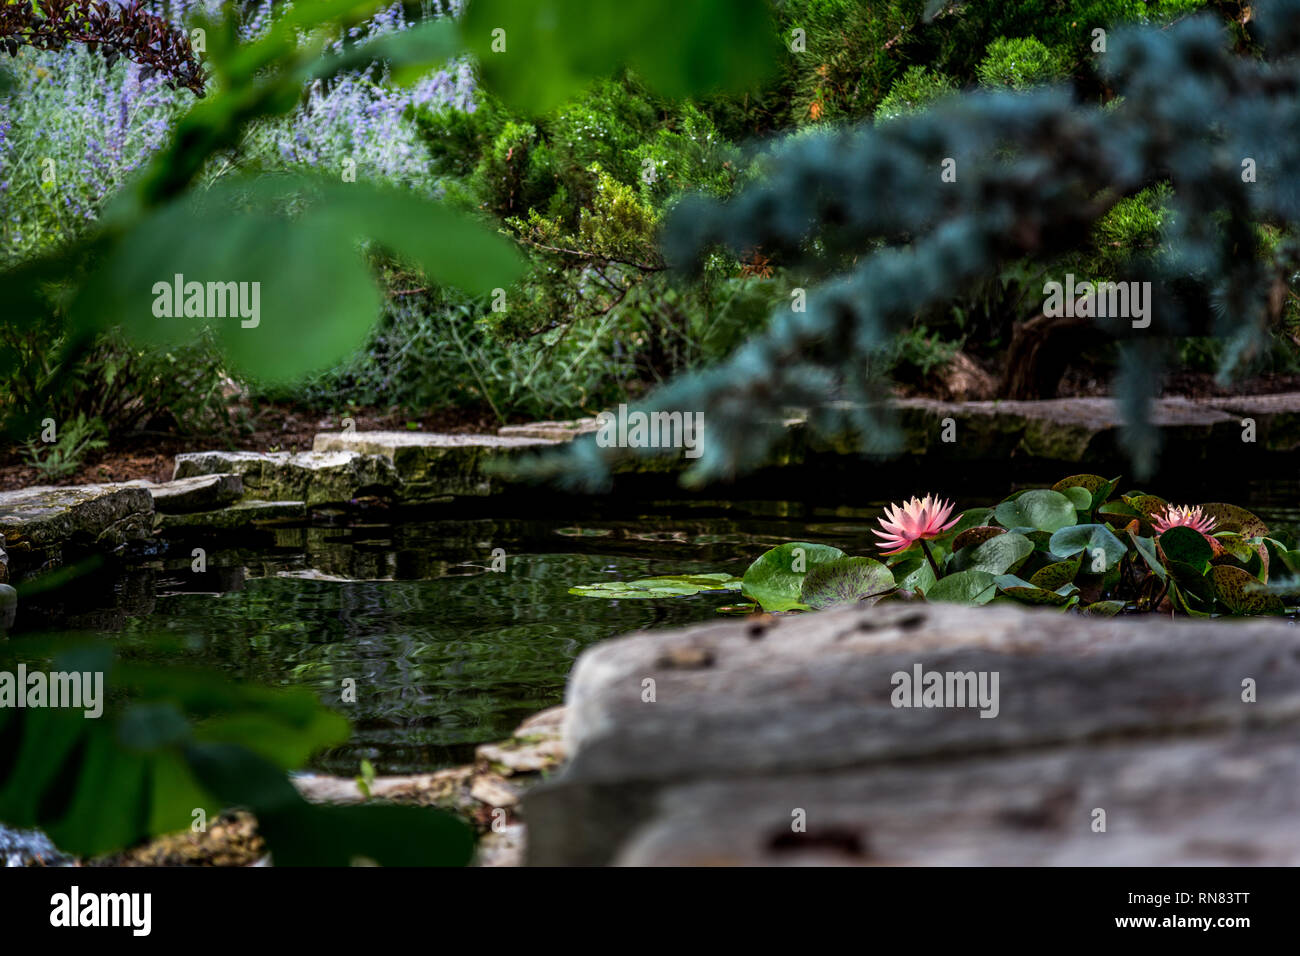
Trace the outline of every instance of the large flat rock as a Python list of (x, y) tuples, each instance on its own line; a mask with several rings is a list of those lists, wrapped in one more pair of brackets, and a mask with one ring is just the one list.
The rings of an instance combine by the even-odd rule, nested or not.
[[(1182, 775), (1156, 780), (1132, 799), (1153, 819), (1177, 805), (1174, 795), (1201, 756), (1218, 748), (1248, 759), (1275, 759), (1265, 728), (1300, 734), (1300, 628), (1281, 621), (1172, 622), (1143, 618), (1094, 619), (1008, 606), (889, 605), (773, 619), (717, 623), (679, 631), (639, 633), (585, 651), (571, 675), (564, 740), (571, 763), (555, 781), (529, 795), (531, 860), (538, 863), (681, 862), (688, 848), (767, 847), (772, 814), (743, 808), (781, 806), (786, 835), (792, 811), (816, 797), (860, 845), (893, 810), (865, 799), (864, 792), (887, 794), (879, 774), (905, 774), (918, 830), (932, 825), (960, 844), (970, 843), (962, 794), (988, 778), (986, 798), (994, 809), (1016, 819), (1018, 793), (1050, 795), (1057, 784), (1086, 795), (1115, 778), (1091, 752), (1114, 754), (1114, 767), (1182, 766)], [(918, 664), (925, 671), (998, 674), (997, 716), (982, 718), (977, 708), (894, 707), (894, 673), (913, 673)], [(746, 838), (704, 840), (686, 808), (697, 795), (724, 793)], [(1009, 863), (1045, 858), (1043, 848), (1001, 851), (993, 839), (960, 857), (964, 862)], [(947, 858), (938, 836), (931, 852), (888, 850), (893, 862), (930, 862)], [(1264, 845), (1279, 816), (1259, 814), (1250, 846)], [(1061, 857), (1076, 862), (1101, 845), (1083, 843)], [(1241, 699), (1245, 679), (1258, 682), (1258, 702)], [(1248, 797), (1238, 793), (1223, 805), (1242, 807)], [(1229, 832), (1222, 838), (1239, 849), (1248, 845)], [(759, 857), (737, 850), (736, 860), (755, 862)], [(1190, 840), (1192, 824), (1182, 824), (1179, 839)], [(1187, 746), (1183, 760), (1164, 748)], [(1300, 778), (1300, 752), (1288, 773)], [(1114, 747), (1139, 747), (1126, 757)], [(1016, 763), (1038, 755), (1046, 763)], [(908, 798), (897, 796), (899, 814)]]
[(168, 482), (157, 483), (142, 479), (125, 483), (129, 486), (143, 487), (148, 490), (153, 500), (155, 512), (162, 514), (186, 514), (217, 509), (233, 503), (243, 497), (244, 489), (242, 477), (231, 472), (182, 478)]
[(26, 565), (55, 566), (61, 562), (62, 550), (68, 544), (104, 551), (114, 550), (128, 542), (148, 537), (152, 531), (153, 499), (145, 488), (110, 484), (97, 484), (62, 487), (39, 486), (11, 492), (0, 492), (0, 533), (5, 539), (4, 547), (12, 561)]
[(349, 451), (278, 452), (274, 453), (212, 451), (177, 455), (173, 480), (228, 474), (241, 477), (245, 499), (264, 501), (303, 501), (309, 506), (347, 502), (362, 494), (392, 494), (400, 483), (391, 461), (383, 457)]
[(398, 496), (402, 501), (417, 502), (434, 500), (448, 496), (482, 496), (492, 494), (498, 483), (485, 467), (493, 460), (554, 445), (554, 439), (514, 436), (445, 434), (419, 432), (360, 432), (321, 433), (316, 436), (312, 449), (317, 453), (351, 453), (380, 458), (390, 463), (400, 481)]

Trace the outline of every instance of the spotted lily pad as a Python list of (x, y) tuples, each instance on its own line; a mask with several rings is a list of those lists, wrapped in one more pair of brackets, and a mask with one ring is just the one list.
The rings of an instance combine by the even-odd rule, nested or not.
[(1125, 606), (1125, 602), (1118, 600), (1105, 600), (1092, 603), (1082, 608), (1081, 613), (1093, 616), (1100, 616), (1107, 617), (1114, 616), (1121, 612)]
[(1260, 591), (1261, 582), (1243, 569), (1228, 565), (1219, 565), (1211, 568), (1210, 575), (1218, 600), (1233, 614), (1248, 615), (1285, 613), (1285, 606), (1278, 596)]
[(1029, 579), (1029, 583), (1037, 587), (1053, 591), (1062, 586), (1072, 582), (1080, 569), (1082, 555), (1072, 559), (1050, 564), (1035, 572)]
[(953, 542), (954, 553), (967, 547), (980, 544), (996, 536), (1006, 533), (1006, 529), (994, 526), (983, 525), (970, 528), (963, 531), (957, 535)]
[(1062, 606), (1068, 604), (1073, 596), (1078, 593), (1078, 587), (1068, 583), (1056, 590), (1039, 587), (1014, 575), (1000, 575), (995, 581), (998, 591), (1023, 603), (1035, 605)]
[(814, 609), (821, 609), (846, 604), (863, 603), (872, 604), (895, 588), (894, 576), (890, 569), (874, 559), (865, 557), (844, 557), (829, 562), (818, 564), (804, 576), (800, 597), (801, 602)]

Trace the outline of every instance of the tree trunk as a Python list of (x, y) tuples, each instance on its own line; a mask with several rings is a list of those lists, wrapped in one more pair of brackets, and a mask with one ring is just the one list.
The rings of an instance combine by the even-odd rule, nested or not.
[(1055, 397), (1062, 377), (1072, 358), (1086, 340), (1084, 332), (1093, 323), (1089, 317), (1051, 317), (1041, 314), (1034, 318), (1014, 326), (1001, 385), (1001, 394), (1008, 399), (1023, 400)]

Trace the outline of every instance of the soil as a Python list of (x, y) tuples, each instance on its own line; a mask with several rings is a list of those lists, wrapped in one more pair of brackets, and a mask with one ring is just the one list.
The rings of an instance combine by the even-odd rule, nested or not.
[[(0, 448), (0, 491), (9, 491), (37, 485), (115, 482), (143, 479), (159, 482), (172, 480), (175, 454), (203, 450), (310, 451), (317, 432), (341, 429), (340, 418), (286, 405), (268, 405), (250, 415), (246, 433), (217, 436), (142, 434), (114, 439), (106, 450), (91, 454), (73, 475), (49, 479), (27, 463), (20, 447)], [(418, 430), (451, 433), (495, 433), (498, 423), (488, 415), (472, 411), (451, 409), (423, 416), (394, 410), (373, 408), (349, 411), (357, 430), (406, 430), (414, 424)]]

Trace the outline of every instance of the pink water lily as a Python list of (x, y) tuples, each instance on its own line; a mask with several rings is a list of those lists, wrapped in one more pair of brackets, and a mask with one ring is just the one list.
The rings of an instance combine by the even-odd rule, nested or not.
[(1200, 506), (1181, 506), (1167, 505), (1163, 511), (1152, 515), (1152, 526), (1157, 533), (1162, 533), (1173, 527), (1188, 527), (1204, 535), (1208, 535), (1216, 527), (1216, 520), (1212, 517), (1204, 514)]
[(923, 499), (914, 497), (904, 503), (886, 506), (885, 517), (878, 519), (883, 531), (872, 532), (881, 539), (879, 546), (885, 555), (896, 554), (906, 550), (918, 541), (932, 539), (956, 526), (957, 518), (945, 524), (953, 508), (953, 504), (927, 494)]
[(1219, 542), (1210, 536), (1217, 523), (1213, 517), (1204, 514), (1201, 506), (1182, 506), (1166, 505), (1165, 509), (1152, 515), (1151, 524), (1157, 536), (1174, 527), (1187, 527), (1200, 533), (1217, 552), (1220, 548)]

